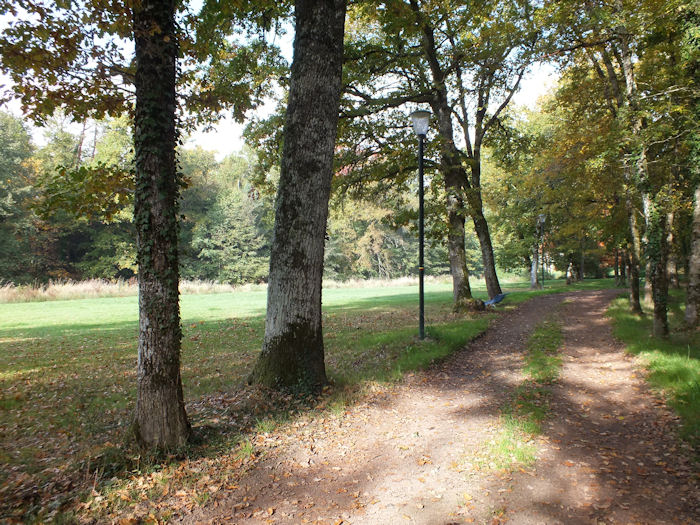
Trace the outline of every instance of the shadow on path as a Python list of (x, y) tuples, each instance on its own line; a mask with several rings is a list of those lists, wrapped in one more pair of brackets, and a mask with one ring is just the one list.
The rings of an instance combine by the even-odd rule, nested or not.
[[(698, 522), (696, 478), (674, 437), (676, 423), (635, 374), (633, 363), (613, 340), (603, 311), (617, 291), (609, 291), (539, 296), (515, 310), (503, 314), (481, 338), (424, 373), (410, 374), (401, 384), (382, 388), (341, 414), (312, 419), (310, 415), (293, 423), (283, 432), (259, 436), (256, 444), (266, 450), (266, 456), (240, 479), (240, 483), (223, 490), (205, 505), (178, 520), (183, 523), (329, 523), (394, 524), (509, 523), (669, 523)], [(553, 414), (542, 438), (536, 440), (541, 454), (534, 469), (511, 474), (476, 471), (464, 460), (491, 440), (499, 430), (499, 408), (522, 381), (524, 344), (537, 323), (559, 308), (564, 322), (564, 364), (560, 383), (554, 389)]]

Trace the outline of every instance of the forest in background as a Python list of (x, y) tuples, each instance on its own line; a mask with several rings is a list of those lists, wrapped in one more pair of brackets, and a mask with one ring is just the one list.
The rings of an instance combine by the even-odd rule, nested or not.
[[(324, 276), (332, 279), (401, 277), (416, 271), (416, 141), (406, 115), (417, 107), (430, 107), (433, 117), (426, 144), (428, 273), (452, 274), (455, 308), (474, 308), (468, 277), (483, 274), (489, 298), (500, 294), (499, 273), (527, 273), (535, 289), (546, 271), (572, 279), (609, 275), (630, 286), (632, 308), (639, 312), (640, 276), (653, 300), (660, 335), (666, 332), (668, 285), (679, 286), (684, 276), (694, 283), (700, 267), (700, 226), (698, 198), (698, 14), (696, 5), (685, 1), (593, 2), (586, 4), (485, 1), (472, 4), (410, 1), (349, 5), (343, 38), (342, 81), (338, 118), (329, 220), (325, 230)], [(33, 147), (22, 124), (6, 114), (3, 119), (5, 166), (0, 193), (0, 280), (13, 283), (44, 282), (49, 279), (128, 278), (135, 273), (133, 198), (140, 195), (133, 164), (133, 85), (129, 28), (87, 4), (85, 10), (33, 3), (47, 31), (21, 18), (3, 32), (3, 70), (15, 82), (6, 96), (20, 96), (27, 119), (48, 127), (47, 144)], [(178, 127), (184, 136), (198, 125), (215, 123), (225, 112), (246, 125), (246, 151), (217, 162), (212, 153), (178, 147), (177, 216), (168, 229), (177, 230), (180, 277), (233, 283), (266, 282), (284, 141), (306, 135), (305, 129), (289, 134), (284, 126), (292, 70), (277, 38), (287, 33), (291, 4), (263, 3), (256, 6), (179, 5), (175, 12), (180, 50), (176, 90)], [(511, 104), (528, 69), (543, 62), (559, 67), (560, 82), (534, 111), (525, 111)], [(111, 45), (101, 46), (93, 37), (104, 30), (112, 36)], [(81, 16), (92, 11), (98, 25), (82, 28)], [(83, 132), (71, 134), (62, 115), (69, 115)], [(326, 208), (312, 203), (314, 193), (305, 196), (309, 210)], [(276, 104), (276, 110), (263, 116), (255, 109)], [(691, 284), (690, 304), (697, 304), (697, 284)], [(75, 40), (55, 39), (70, 32)]]
[[(45, 124), (45, 144), (37, 146), (25, 121), (9, 113), (0, 111), (0, 152), (2, 176), (0, 183), (0, 283), (45, 285), (50, 280), (129, 279), (136, 276), (135, 236), (132, 225), (130, 174), (133, 157), (131, 125), (127, 117), (86, 122), (78, 134), (68, 117), (58, 114)], [(261, 175), (256, 153), (250, 148), (217, 161), (213, 152), (198, 148), (179, 148), (180, 168), (186, 182), (181, 201), (180, 243), (182, 279), (209, 280), (229, 284), (262, 283), (267, 279), (274, 210), (275, 169)], [(417, 199), (408, 192), (405, 202), (387, 199), (383, 203), (337, 191), (332, 200), (327, 234), (324, 278), (336, 280), (381, 278), (390, 279), (415, 275), (418, 244), (416, 223)], [(494, 229), (497, 257), (501, 272), (527, 278), (531, 263), (526, 251), (539, 243), (537, 219), (524, 225), (522, 212), (507, 205), (514, 193), (506, 181), (508, 173), (489, 158), (485, 166), (489, 213)], [(547, 276), (562, 274), (571, 259), (578, 273), (582, 257), (588, 277), (602, 277), (612, 273), (614, 262), (606, 248), (595, 241), (597, 224), (580, 225), (579, 241), (567, 242), (568, 229), (557, 239), (552, 231), (546, 233), (549, 244)], [(435, 188), (427, 219), (429, 246), (426, 252), (427, 270), (430, 275), (449, 274), (448, 255), (442, 236), (443, 232)], [(468, 230), (466, 235), (468, 264), (472, 275), (479, 276), (483, 268), (476, 236)], [(96, 172), (119, 177), (125, 188), (97, 179)], [(87, 206), (75, 195), (90, 191), (100, 199)]]
[[(130, 172), (133, 159), (131, 126), (127, 117), (98, 122), (86, 122), (81, 134), (71, 133), (70, 119), (58, 115), (45, 125), (46, 144), (37, 147), (25, 122), (9, 113), (0, 113), (0, 155), (3, 162), (0, 200), (0, 282), (20, 284), (43, 284), (50, 280), (129, 279), (136, 275), (135, 235), (132, 226)], [(217, 161), (213, 152), (197, 148), (179, 148), (179, 162), (186, 186), (182, 193), (180, 230), (181, 272), (183, 279), (216, 281), (231, 284), (266, 282), (274, 213), (274, 187), (277, 176), (276, 169), (262, 175), (265, 181), (261, 186), (257, 158), (250, 148)], [(415, 217), (398, 224), (399, 209), (391, 209), (392, 204), (345, 199), (339, 194), (333, 203), (328, 226), (325, 269), (325, 278), (337, 280), (372, 278), (391, 279), (415, 274), (417, 245)], [(448, 274), (446, 250), (436, 237), (426, 254), (431, 275)], [(475, 237), (470, 244), (470, 265), (477, 271), (481, 266)], [(101, 168), (108, 177), (121, 176), (124, 188), (97, 178)], [(88, 206), (78, 198), (80, 193), (91, 193), (98, 198)], [(409, 200), (409, 214), (416, 215), (416, 199)]]

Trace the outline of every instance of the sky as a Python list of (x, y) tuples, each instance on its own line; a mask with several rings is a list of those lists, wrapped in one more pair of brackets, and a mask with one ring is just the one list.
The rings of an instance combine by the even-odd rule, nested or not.
[[(186, 138), (185, 147), (190, 148), (198, 147), (215, 152), (217, 160), (221, 160), (228, 155), (240, 151), (244, 144), (242, 136), (245, 124), (236, 123), (230, 118), (226, 118), (207, 132), (200, 130)], [(517, 105), (534, 109), (539, 98), (554, 87), (558, 78), (558, 74), (553, 66), (545, 64), (535, 66), (529, 74), (523, 79), (521, 90), (514, 96), (513, 103)], [(1, 108), (21, 116), (21, 110), (18, 102), (14, 101)], [(35, 141), (39, 144), (43, 144), (43, 137), (40, 129), (35, 129), (33, 134)], [(0, 74), (0, 85), (5, 84), (9, 79)]]
[[(215, 126), (213, 130), (209, 132), (200, 131), (191, 135), (186, 142), (186, 147), (194, 147), (199, 146), (204, 149), (217, 152), (217, 160), (220, 160), (227, 155), (239, 151), (243, 146), (242, 134), (245, 124), (239, 124), (230, 119), (225, 119)], [(521, 90), (514, 96), (513, 103), (527, 108), (534, 109), (539, 98), (551, 90), (555, 85), (558, 79), (557, 71), (553, 66), (545, 64), (535, 66), (523, 80)]]

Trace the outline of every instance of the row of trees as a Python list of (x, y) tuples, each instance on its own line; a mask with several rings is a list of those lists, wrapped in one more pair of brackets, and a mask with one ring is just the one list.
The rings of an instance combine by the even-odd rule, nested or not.
[[(55, 115), (44, 126), (45, 145), (37, 147), (22, 119), (0, 112), (0, 154), (3, 160), (0, 188), (0, 281), (19, 284), (43, 282), (49, 279), (131, 278), (136, 275), (136, 249), (133, 228), (133, 182), (131, 170), (133, 155), (131, 126), (128, 117), (90, 123), (72, 132), (66, 118)], [(250, 149), (217, 161), (213, 153), (197, 148), (178, 148), (179, 168), (186, 185), (181, 194), (179, 233), (180, 270), (182, 278), (212, 280), (233, 284), (267, 282), (274, 216), (274, 193), (279, 170), (265, 173), (267, 184), (260, 184), (256, 156)], [(411, 222), (398, 211), (376, 204), (345, 200), (337, 193), (332, 202), (327, 228), (324, 277), (339, 280), (355, 278), (395, 278), (414, 274), (417, 239)], [(447, 273), (445, 248), (439, 244), (439, 232), (434, 232), (435, 245), (428, 251), (431, 273)], [(416, 206), (412, 199), (401, 210), (410, 216)], [(437, 221), (429, 221), (434, 230)]]
[[(116, 11), (95, 0), (68, 7), (31, 0), (24, 9), (32, 16), (12, 25), (3, 35), (3, 69), (11, 74), (28, 113), (39, 121), (59, 106), (81, 118), (130, 113), (134, 123), (133, 217), (140, 288), (139, 390), (134, 428), (137, 439), (148, 446), (174, 447), (186, 441), (189, 432), (179, 376), (180, 330), (177, 285), (185, 257), (178, 247), (179, 207), (187, 183), (175, 162), (178, 131), (197, 121), (214, 119), (227, 107), (240, 119), (265, 97), (283, 93), (278, 114), (250, 125), (248, 137), (260, 155), (253, 180), (259, 188), (271, 183), (277, 192), (272, 232), (266, 328), (263, 350), (250, 380), (272, 387), (314, 389), (326, 382), (321, 321), (321, 283), (325, 260), (334, 260), (325, 250), (331, 192), (367, 202), (379, 195), (396, 210), (396, 223), (408, 222), (410, 207), (407, 196), (415, 166), (413, 140), (405, 120), (406, 109), (416, 103), (429, 104), (434, 113), (435, 148), (428, 152), (433, 215), (444, 219), (433, 235), (446, 241), (456, 308), (473, 307), (466, 253), (466, 218), (472, 218), (489, 295), (500, 293), (493, 239), (502, 237), (501, 263), (536, 267), (545, 239), (550, 259), (583, 275), (587, 260), (572, 256), (597, 250), (615, 254), (630, 278), (632, 307), (639, 308), (639, 266), (646, 259), (653, 298), (656, 334), (667, 334), (667, 254), (671, 230), (677, 245), (688, 244), (688, 312), (697, 312), (700, 211), (691, 220), (690, 196), (697, 192), (697, 8), (686, 2), (599, 0), (543, 4), (526, 1), (482, 0), (465, 4), (448, 0), (394, 0), (353, 3), (350, 10), (343, 0), (295, 0), (293, 14), (295, 29), (294, 59), (288, 74), (265, 35), (283, 26), (293, 7), (285, 2), (206, 2), (198, 16), (168, 0), (143, 0)], [(544, 111), (525, 120), (508, 114), (511, 102), (529, 65), (558, 56), (564, 72), (562, 87)], [(90, 169), (59, 172), (63, 180), (102, 181), (96, 187), (111, 199), (88, 199), (78, 190), (71, 208), (109, 215), (122, 192), (119, 171), (105, 164)], [(204, 258), (213, 256), (211, 240), (227, 231), (225, 222), (243, 203), (223, 200), (202, 227), (202, 243), (188, 242)], [(239, 252), (220, 253), (223, 263), (232, 265)], [(279, 181), (265, 180), (272, 166), (279, 164)], [(135, 47), (135, 63), (128, 59), (130, 41)], [(13, 5), (2, 2), (3, 12), (15, 12)], [(258, 241), (251, 236), (244, 240), (248, 249)], [(490, 224), (486, 203), (495, 211)]]

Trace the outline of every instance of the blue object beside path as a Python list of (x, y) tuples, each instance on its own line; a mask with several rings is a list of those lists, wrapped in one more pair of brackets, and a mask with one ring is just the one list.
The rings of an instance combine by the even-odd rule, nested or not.
[(483, 303), (487, 306), (495, 305), (496, 304), (500, 302), (505, 298), (507, 294), (498, 294), (489, 300)]

